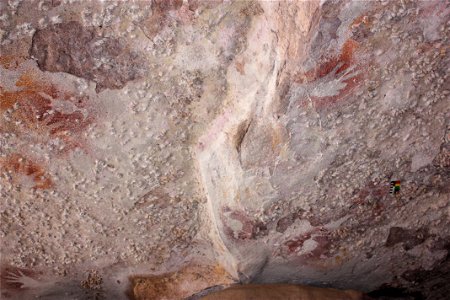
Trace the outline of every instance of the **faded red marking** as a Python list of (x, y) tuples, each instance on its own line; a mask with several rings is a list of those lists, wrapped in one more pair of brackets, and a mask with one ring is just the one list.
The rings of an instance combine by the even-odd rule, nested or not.
[(15, 69), (23, 62), (28, 58), (24, 56), (23, 56), (3, 55), (5, 56), (0, 56), (0, 64), (3, 68), (8, 69)]
[[(255, 222), (248, 217), (245, 212), (239, 211), (232, 211), (229, 207), (224, 207), (221, 212), (227, 212), (227, 216), (222, 214), (221, 217), (224, 228), (225, 234), (230, 238), (234, 240), (244, 240), (251, 239), (255, 238), (255, 236), (260, 230), (264, 228), (264, 225), (259, 222)], [(229, 218), (241, 222), (242, 226), (242, 229), (236, 232), (228, 225), (226, 221)]]
[[(343, 75), (342, 73), (347, 70), (352, 66), (355, 66), (352, 72), (356, 74), (341, 82), (346, 84), (345, 88), (341, 89), (338, 95), (323, 97), (311, 97), (311, 101), (313, 101), (315, 107), (320, 109), (334, 104), (346, 98), (357, 87), (364, 77), (363, 71), (356, 75), (357, 72), (362, 70), (362, 66), (358, 66), (355, 62), (355, 54), (359, 47), (359, 43), (352, 39), (348, 39), (342, 47), (339, 57), (333, 57), (325, 59), (325, 62), (301, 75), (297, 75), (294, 79), (295, 83), (305, 84), (310, 83), (323, 78), (333, 72), (337, 75)], [(306, 105), (308, 102), (301, 98), (302, 105)]]
[[(38, 134), (40, 139), (57, 138), (64, 142), (63, 150), (57, 150), (61, 153), (65, 153), (77, 147), (82, 147), (82, 139), (81, 135), (86, 128), (93, 122), (93, 117), (91, 113), (87, 114), (87, 105), (89, 101), (87, 97), (75, 96), (74, 94), (61, 90), (54, 84), (34, 78), (40, 75), (28, 70), (16, 81), (16, 86), (22, 89), (15, 91), (7, 91), (4, 87), (0, 86), (0, 112), (10, 111), (10, 121), (2, 121), (0, 125), (0, 131), (9, 132), (13, 132), (17, 134), (29, 134), (30, 131)], [(72, 112), (66, 113), (60, 111), (54, 106), (58, 101), (63, 101), (71, 104), (74, 108)]]
[(369, 182), (364, 188), (360, 190), (352, 200), (355, 205), (363, 205), (367, 204), (370, 199), (377, 199), (381, 198), (386, 195), (389, 194), (389, 187), (383, 185), (381, 186), (375, 186), (374, 182)]
[(8, 172), (11, 176), (13, 182), (17, 183), (20, 182), (20, 178), (23, 176), (30, 178), (34, 183), (33, 188), (38, 189), (48, 189), (52, 187), (53, 183), (49, 175), (46, 174), (43, 167), (29, 159), (25, 157), (18, 154), (14, 154), (6, 157), (0, 157), (0, 170)]
[(188, 3), (188, 9), (194, 12), (199, 8), (208, 9), (214, 8), (221, 4), (224, 1), (222, 0), (212, 0), (208, 1), (198, 0), (191, 0), (187, 1)]
[(176, 11), (177, 19), (183, 24), (191, 24), (195, 18), (195, 10), (192, 10), (191, 7), (191, 3), (185, 3), (183, 2), (182, 6)]
[(300, 211), (296, 212), (294, 212), (286, 215), (281, 218), (277, 221), (276, 228), (277, 231), (283, 233), (297, 220), (295, 219), (300, 219), (302, 216), (302, 212)]
[(340, 57), (338, 63), (343, 63), (343, 64), (338, 70), (336, 73), (338, 74), (343, 71), (345, 70), (351, 65), (353, 58), (355, 50), (358, 48), (358, 43), (352, 39), (348, 39), (344, 44), (342, 48)]
[(302, 257), (314, 260), (323, 258), (323, 256), (325, 256), (329, 249), (330, 243), (328, 236), (324, 235), (318, 235), (313, 237), (313, 239), (317, 244), (316, 248), (310, 252), (306, 254), (301, 256)]
[(350, 26), (350, 28), (353, 28), (358, 27), (362, 24), (368, 26), (371, 24), (367, 15), (361, 15), (361, 16), (355, 19)]
[(377, 218), (382, 215), (386, 208), (383, 202), (383, 197), (389, 195), (389, 185), (376, 185), (372, 182), (366, 183), (366, 187), (361, 190), (356, 194), (352, 200), (352, 205), (350, 208), (349, 213), (357, 217), (360, 222), (359, 224), (361, 228), (364, 226), (372, 226), (377, 223)]
[(336, 74), (338, 74), (345, 70), (351, 65), (353, 58), (355, 52), (358, 47), (358, 43), (352, 39), (348, 39), (342, 47), (339, 57), (329, 58), (325, 59), (325, 62), (308, 71), (301, 75), (297, 75), (294, 79), (294, 82), (302, 84), (305, 83), (309, 83), (321, 78), (327, 75), (335, 69), (338, 65), (342, 63), (342, 66), (337, 70)]
[(309, 233), (304, 234), (286, 242), (285, 243), (285, 247), (286, 245), (290, 253), (293, 253), (297, 251), (302, 248), (305, 241), (310, 239), (311, 237), (311, 232), (307, 232)]
[(236, 60), (235, 65), (236, 70), (242, 75), (245, 75), (245, 61), (240, 61)]
[(20, 272), (24, 275), (28, 277), (34, 278), (39, 275), (39, 273), (30, 269), (19, 268), (8, 266), (4, 267), (2, 267), (2, 269), (0, 273), (0, 288), (2, 291), (7, 290), (17, 290), (17, 291), (22, 289), (22, 284), (17, 282), (14, 282), (10, 279), (11, 275), (16, 275), (20, 276)]
[[(157, 0), (152, 2), (152, 15), (142, 23), (143, 27), (142, 28), (148, 38), (154, 38), (159, 32), (170, 24), (170, 12), (179, 10), (183, 4), (183, 0)], [(186, 11), (182, 16), (183, 20), (189, 17)]]
[(342, 81), (346, 83), (346, 87), (343, 89), (341, 91), (338, 95), (326, 97), (311, 97), (311, 99), (314, 103), (315, 107), (320, 109), (334, 104), (344, 99), (357, 87), (363, 78), (363, 74), (359, 74), (355, 76), (344, 81)]
[(422, 3), (422, 7), (420, 8), (418, 17), (425, 19), (428, 17), (443, 16), (447, 15), (450, 11), (446, 2), (447, 1), (434, 0), (436, 1), (425, 1)]
[(285, 242), (284, 245), (288, 251), (287, 255), (288, 254), (293, 254), (299, 251), (303, 246), (306, 241), (311, 239), (317, 243), (316, 247), (310, 252), (298, 256), (301, 259), (318, 259), (328, 251), (330, 243), (328, 236), (329, 234), (328, 230), (321, 227), (317, 227), (312, 230)]

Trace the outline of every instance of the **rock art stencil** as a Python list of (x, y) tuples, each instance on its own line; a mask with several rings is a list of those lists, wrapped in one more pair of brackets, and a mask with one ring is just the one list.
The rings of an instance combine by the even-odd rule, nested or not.
[[(312, 1), (219, 1), (175, 0), (127, 1), (14, 1), (2, 3), (0, 22), (0, 224), (2, 299), (60, 299), (66, 297), (115, 299), (165, 297), (169, 299), (185, 298), (233, 283), (263, 283), (290, 282), (370, 291), (380, 289), (403, 289), (434, 300), (450, 293), (447, 288), (450, 226), (449, 209), (450, 177), (448, 39), (450, 33), (448, 4), (443, 1), (366, 1), (334, 0)], [(393, 196), (388, 193), (392, 180), (401, 180), (401, 191)]]

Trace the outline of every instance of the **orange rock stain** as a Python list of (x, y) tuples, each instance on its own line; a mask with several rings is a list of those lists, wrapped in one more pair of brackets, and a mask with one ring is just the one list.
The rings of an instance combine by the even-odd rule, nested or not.
[(0, 66), (1, 66), (6, 69), (16, 69), (21, 63), (27, 59), (27, 57), (23, 56), (3, 55), (5, 56), (0, 56)]
[[(69, 92), (59, 89), (57, 85), (41, 79), (37, 79), (39, 75), (35, 72), (31, 71), (25, 71), (16, 82), (17, 90), (8, 90), (0, 85), (0, 113), (8, 112), (8, 119), (3, 119), (0, 125), (0, 132), (11, 132), (23, 137), (28, 136), (33, 133), (38, 135), (39, 139), (58, 138), (64, 142), (64, 149), (67, 151), (76, 147), (81, 147), (80, 140), (80, 134), (92, 123), (93, 119), (92, 114), (88, 114), (87, 107), (89, 100), (87, 96), (77, 96)], [(57, 102), (69, 104), (72, 108), (69, 112), (62, 111), (54, 106)]]
[[(357, 71), (361, 71), (362, 65), (360, 65), (356, 62), (355, 55), (358, 50), (360, 45), (354, 39), (348, 39), (343, 45), (338, 57), (324, 58), (324, 62), (319, 64), (314, 68), (302, 74), (296, 75), (294, 78), (294, 82), (301, 84), (305, 84), (313, 82), (322, 78), (334, 72), (336, 73), (332, 76), (343, 76), (343, 73), (351, 67), (353, 67), (352, 73), (355, 75), (348, 74), (346, 79), (341, 81), (346, 84), (344, 88), (340, 90), (339, 94), (333, 96), (321, 97), (311, 97), (312, 100), (316, 109), (325, 108), (343, 100), (352, 93), (352, 91), (359, 85), (365, 74)], [(306, 101), (300, 105), (307, 105)]]
[(0, 169), (2, 172), (6, 172), (11, 175), (12, 182), (17, 183), (24, 177), (28, 177), (33, 183), (33, 188), (38, 189), (48, 189), (52, 187), (53, 183), (49, 175), (46, 174), (43, 167), (29, 159), (21, 155), (17, 154), (13, 154), (6, 157), (0, 157)]
[(336, 72), (338, 74), (344, 71), (350, 67), (353, 61), (354, 54), (358, 47), (358, 43), (352, 39), (348, 39), (343, 45), (339, 56), (323, 59), (326, 62), (321, 63), (314, 68), (302, 74), (297, 75), (294, 79), (295, 82), (300, 84), (312, 82), (325, 76), (332, 72), (339, 64), (342, 64)]
[[(11, 88), (0, 82), (0, 133), (11, 134), (24, 145), (53, 145), (49, 149), (51, 157), (67, 154), (76, 148), (87, 149), (83, 134), (87, 128), (94, 120), (93, 108), (87, 96), (80, 96), (68, 91), (50, 80), (39, 70), (31, 68), (25, 68), (15, 83), (15, 87)], [(29, 155), (27, 147), (17, 148), (12, 151), (2, 151), (0, 158), (0, 167), (2, 178), (19, 185), (31, 182), (34, 189), (48, 189), (53, 187), (53, 182), (45, 167), (40, 161), (44, 161), (34, 155)], [(3, 58), (2, 63), (7, 61)]]

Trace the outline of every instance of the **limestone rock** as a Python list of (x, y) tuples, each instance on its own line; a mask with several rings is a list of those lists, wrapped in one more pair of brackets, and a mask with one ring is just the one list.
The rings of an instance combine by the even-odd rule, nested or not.
[[(150, 294), (161, 285), (179, 294), (167, 297), (185, 297), (209, 286), (237, 283), (299, 283), (370, 292), (396, 289), (437, 300), (447, 293), (450, 229), (449, 114), (449, 53), (448, 48), (450, 7), (443, 1), (201, 1), (197, 0), (145, 1), (14, 1), (0, 3), (0, 223), (2, 298), (23, 299), (88, 296), (121, 300), (132, 287)], [(401, 181), (398, 193), (390, 194), (390, 181)], [(216, 277), (210, 268), (219, 264), (226, 275)], [(90, 289), (89, 278), (98, 283)], [(145, 279), (141, 286), (135, 278)], [(191, 271), (181, 266), (194, 266)]]
[(98, 92), (106, 88), (113, 89), (119, 89), (124, 87), (127, 82), (143, 77), (145, 71), (146, 63), (145, 59), (136, 52), (130, 50), (124, 42), (114, 37), (102, 37), (95, 29), (83, 27), (81, 24), (75, 21), (71, 21), (66, 23), (60, 23), (52, 25), (44, 29), (38, 29), (34, 34), (30, 51), (30, 55), (35, 58), (40, 69), (44, 71), (57, 72), (65, 72), (83, 78), (94, 81), (97, 85), (95, 90)]

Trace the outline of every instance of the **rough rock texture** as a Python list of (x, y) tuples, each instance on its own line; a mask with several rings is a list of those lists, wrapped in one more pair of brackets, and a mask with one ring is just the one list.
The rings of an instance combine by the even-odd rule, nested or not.
[[(192, 0), (146, 1), (11, 0), (0, 2), (0, 199), (1, 279), (2, 299), (28, 299), (39, 296), (45, 299), (127, 298), (127, 291), (152, 295), (162, 286), (177, 293), (166, 297), (186, 297), (208, 287), (227, 285), (232, 281), (265, 283), (290, 282), (366, 291), (400, 289), (432, 299), (444, 299), (448, 293), (450, 228), (450, 150), (449, 59), (450, 7), (446, 1), (196, 1)], [(399, 193), (389, 193), (391, 180), (402, 181)], [(214, 273), (218, 265), (226, 271)]]
[(92, 28), (85, 28), (76, 21), (70, 21), (65, 23), (53, 24), (44, 29), (39, 29), (33, 34), (32, 45), (30, 51), (30, 55), (35, 58), (40, 69), (44, 71), (57, 72), (64, 72), (93, 81), (97, 84), (96, 91), (100, 91), (106, 88), (113, 89), (123, 88), (127, 82), (139, 78), (143, 76), (143, 68), (145, 61), (136, 53), (130, 52), (126, 45), (118, 39), (99, 36)]

